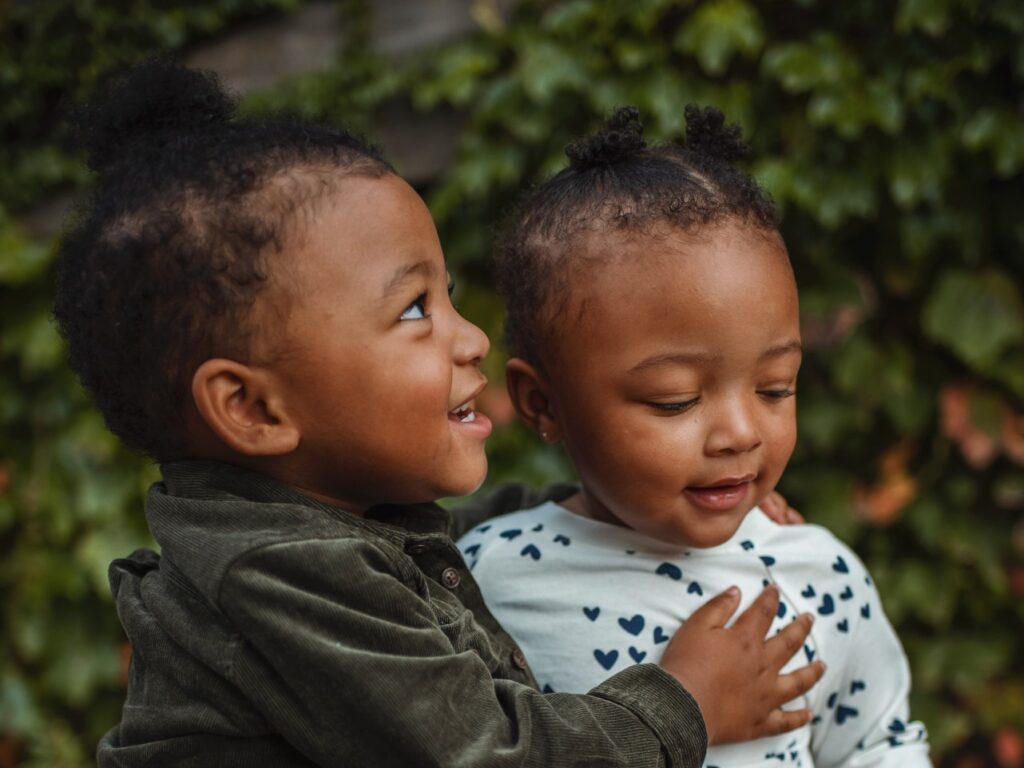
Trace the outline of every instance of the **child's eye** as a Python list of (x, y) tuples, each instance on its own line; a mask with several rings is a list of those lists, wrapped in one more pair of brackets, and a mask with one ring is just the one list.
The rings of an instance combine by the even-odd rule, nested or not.
[(763, 397), (774, 400), (781, 400), (795, 395), (795, 390), (788, 388), (783, 389), (758, 390), (758, 393)]
[(419, 320), (429, 317), (425, 307), (428, 294), (424, 293), (419, 296), (404, 310), (399, 319), (400, 321), (411, 320)]
[(699, 397), (684, 401), (667, 403), (655, 402), (648, 402), (647, 405), (658, 411), (669, 413), (680, 413), (688, 410), (692, 407), (699, 401)]

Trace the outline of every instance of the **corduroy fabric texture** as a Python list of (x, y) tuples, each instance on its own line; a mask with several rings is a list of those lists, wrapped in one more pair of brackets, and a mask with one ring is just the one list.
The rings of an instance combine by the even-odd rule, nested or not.
[[(99, 766), (402, 766), (545, 766), (700, 766), (707, 737), (697, 704), (668, 674), (650, 663), (629, 668), (585, 695), (541, 694), (519, 649), (488, 612), (475, 583), (451, 538), (449, 514), (435, 505), (373, 508), (362, 519), (308, 498), (264, 476), (213, 462), (180, 462), (163, 466), (164, 481), (153, 486), (147, 500), (147, 518), (162, 555), (143, 550), (110, 565), (111, 586), (133, 652), (128, 692), (121, 721), (98, 745)], [(507, 489), (493, 497), (493, 514), (505, 512), (517, 501), (536, 502), (538, 495)], [(485, 501), (470, 514), (474, 525), (487, 515)]]

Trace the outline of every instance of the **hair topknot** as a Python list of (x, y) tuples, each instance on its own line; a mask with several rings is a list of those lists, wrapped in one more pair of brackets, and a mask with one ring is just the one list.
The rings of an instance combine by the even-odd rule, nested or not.
[(598, 132), (591, 136), (572, 142), (566, 147), (565, 152), (570, 161), (570, 167), (578, 171), (584, 171), (594, 167), (611, 165), (628, 157), (646, 146), (642, 136), (644, 130), (637, 107), (628, 106), (617, 109)]
[(742, 133), (739, 124), (725, 125), (725, 116), (719, 109), (712, 107), (701, 108), (694, 104), (689, 104), (683, 109), (686, 123), (685, 148), (697, 154), (719, 159), (732, 163), (745, 158), (749, 153), (749, 148), (742, 140)]
[(107, 82), (95, 98), (74, 111), (71, 116), (72, 138), (77, 145), (86, 150), (88, 168), (100, 173), (124, 156), (131, 147), (161, 134), (169, 136), (204, 130), (217, 123), (227, 123), (235, 113), (235, 100), (223, 90), (215, 73), (187, 69), (168, 59), (161, 58), (147, 61)]

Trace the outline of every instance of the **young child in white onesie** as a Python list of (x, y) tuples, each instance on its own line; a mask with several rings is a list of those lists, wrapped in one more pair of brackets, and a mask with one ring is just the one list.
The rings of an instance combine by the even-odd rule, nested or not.
[(907, 701), (910, 683), (907, 661), (864, 566), (849, 548), (818, 526), (775, 526), (757, 506), (777, 483), (796, 443), (795, 390), (801, 355), (797, 290), (771, 202), (751, 178), (733, 165), (745, 152), (736, 127), (725, 126), (720, 112), (687, 107), (686, 143), (646, 147), (635, 109), (620, 109), (599, 134), (568, 147), (570, 166), (525, 197), (495, 256), (499, 283), (508, 306), (508, 389), (519, 416), (547, 442), (563, 442), (580, 476), (581, 491), (568, 499), (492, 520), (467, 534), (459, 544), (495, 617), (518, 639), (541, 685), (554, 692), (584, 692), (628, 665), (656, 661), (675, 630), (709, 597), (737, 584), (749, 601), (770, 583), (780, 592), (773, 633), (807, 611), (817, 617), (810, 636), (789, 666), (820, 658), (829, 665), (823, 679), (798, 704), (814, 711), (810, 725), (783, 735), (709, 749), (705, 765), (720, 768), (767, 766), (930, 766), (925, 728), (910, 720)]

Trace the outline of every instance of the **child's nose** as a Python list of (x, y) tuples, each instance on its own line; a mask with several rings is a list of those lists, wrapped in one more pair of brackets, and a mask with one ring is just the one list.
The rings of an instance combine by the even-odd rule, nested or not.
[(457, 364), (479, 363), (487, 354), (490, 347), (490, 342), (486, 334), (478, 327), (464, 318), (458, 315), (454, 344), (454, 357)]
[(742, 398), (736, 397), (719, 403), (712, 418), (706, 441), (706, 450), (708, 454), (715, 455), (750, 452), (761, 444), (760, 430), (756, 419)]

